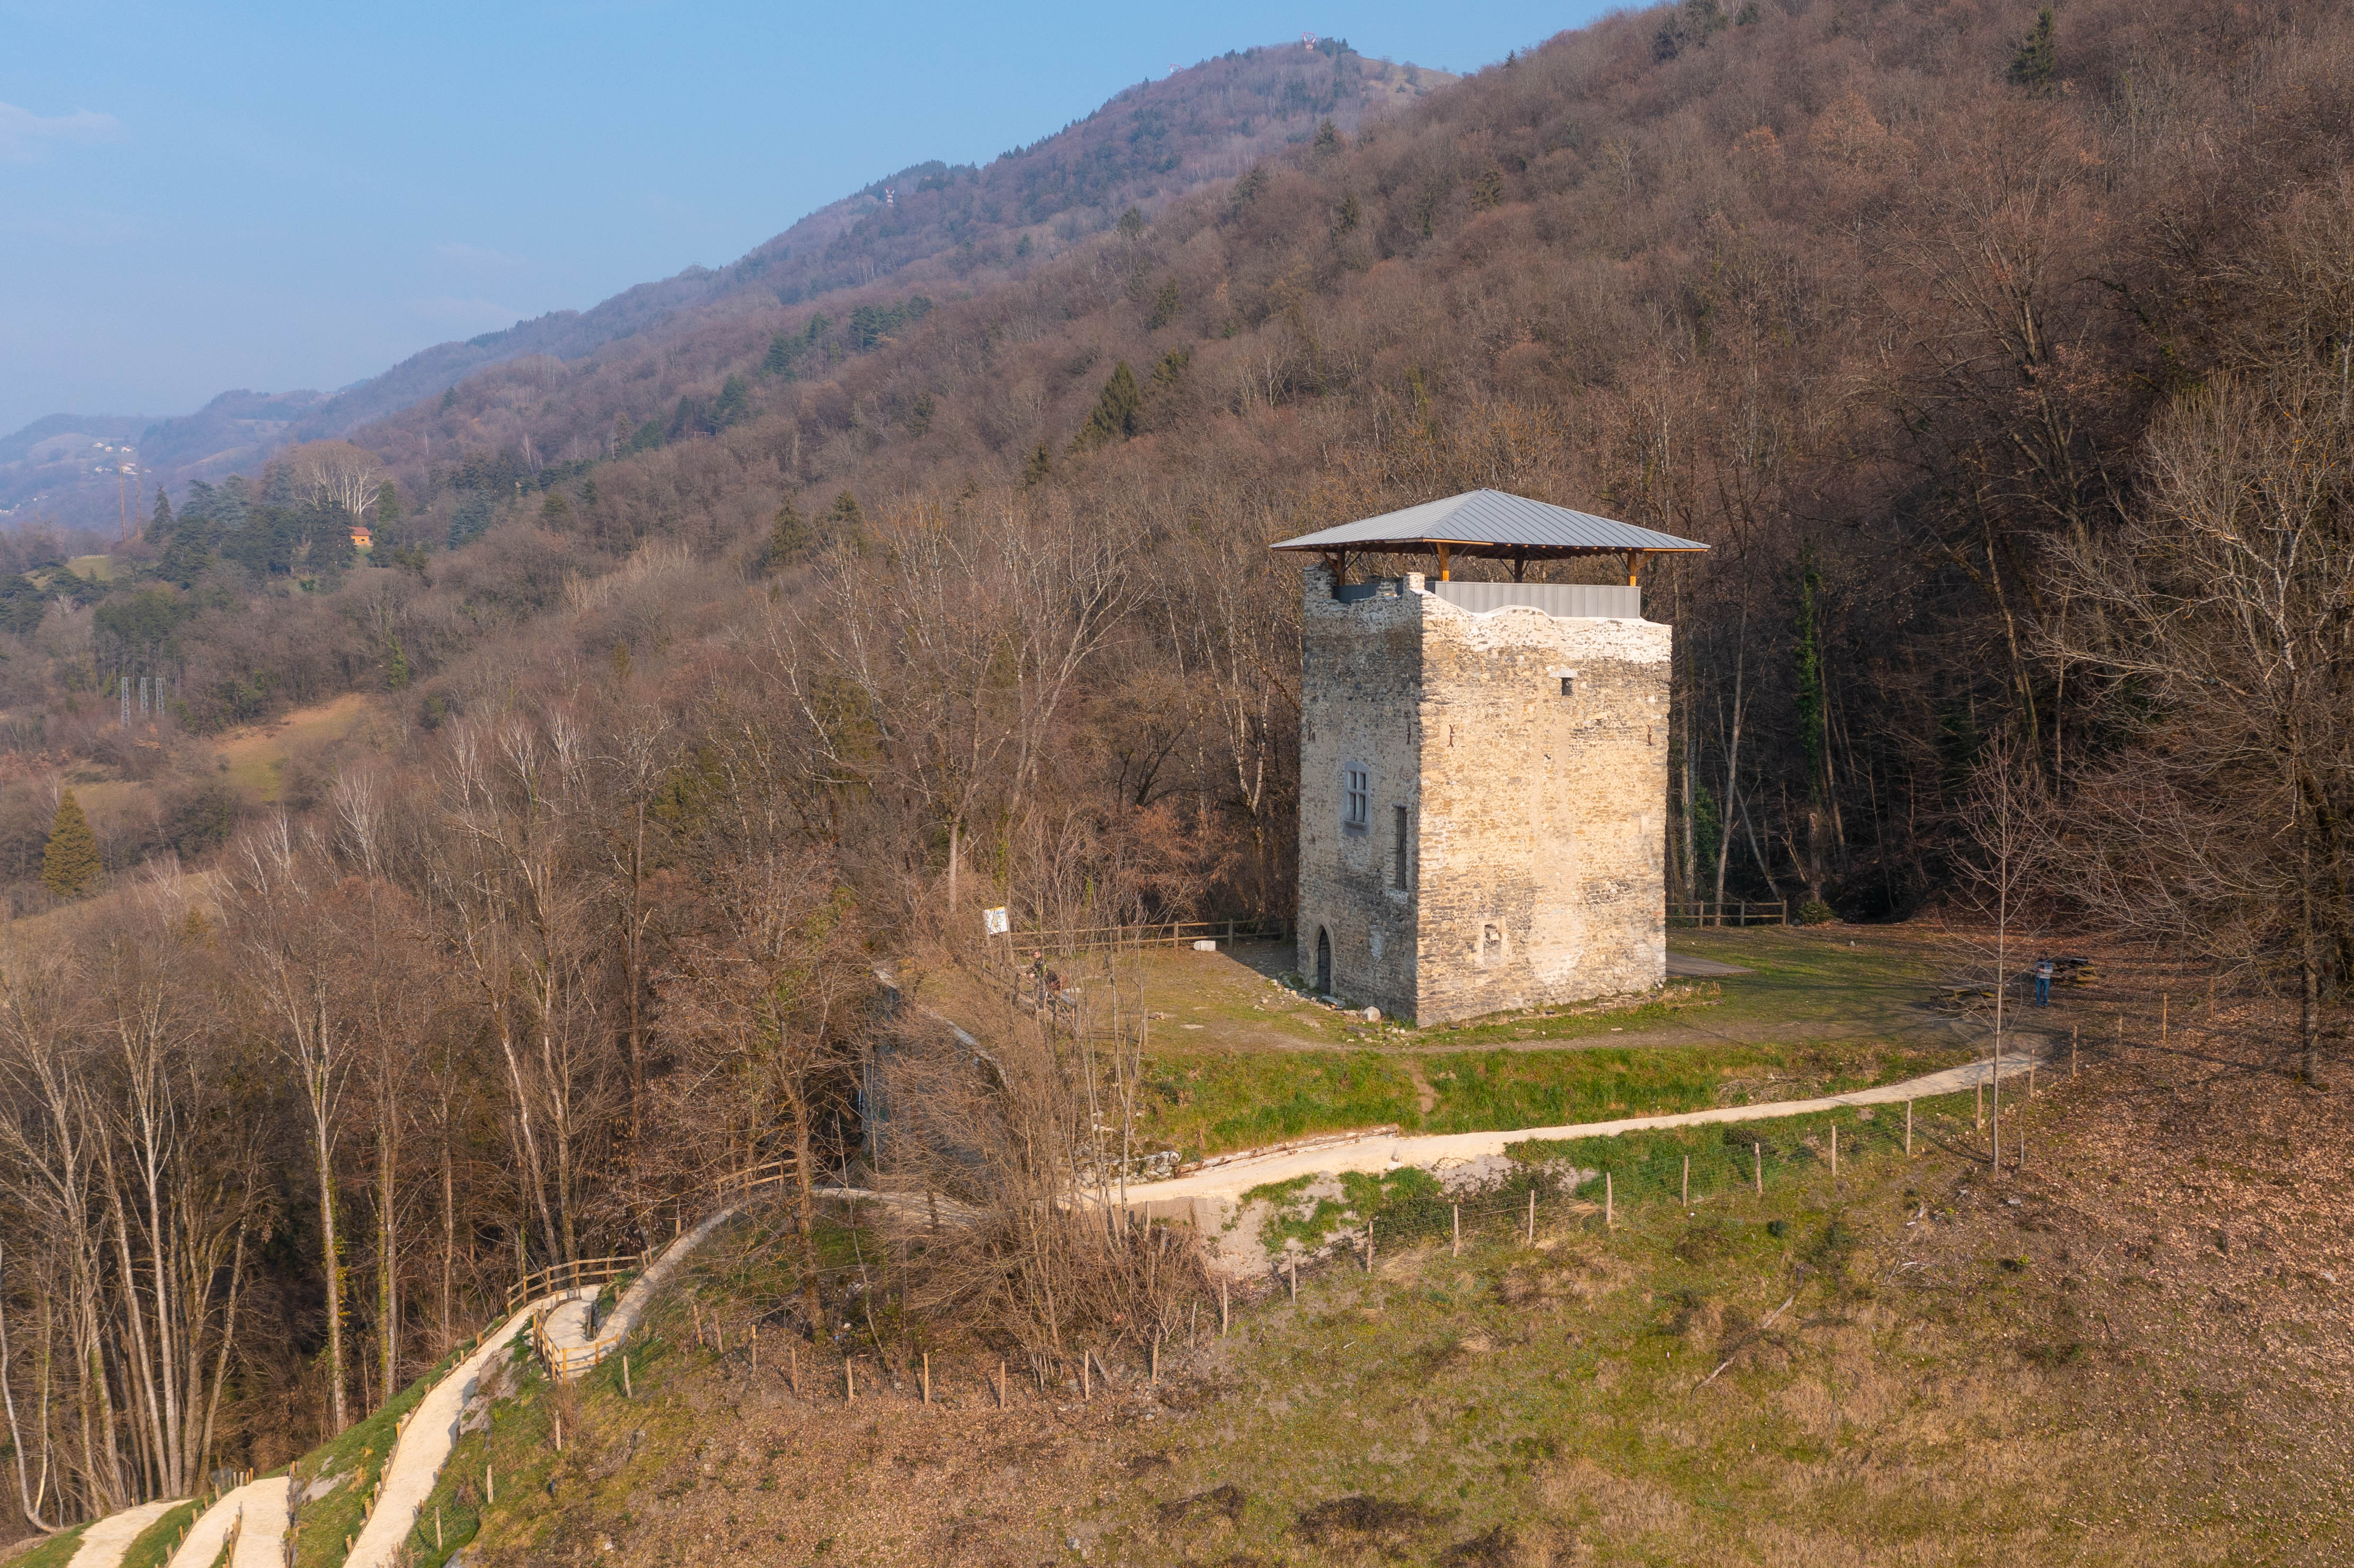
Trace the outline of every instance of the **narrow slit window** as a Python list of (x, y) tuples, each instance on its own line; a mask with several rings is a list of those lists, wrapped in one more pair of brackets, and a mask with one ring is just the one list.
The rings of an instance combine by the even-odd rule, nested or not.
[(1369, 770), (1364, 764), (1350, 763), (1344, 768), (1342, 824), (1345, 831), (1363, 832), (1369, 830), (1371, 794)]
[(1399, 804), (1393, 807), (1393, 887), (1404, 889), (1409, 885), (1408, 861), (1409, 814), (1406, 805)]

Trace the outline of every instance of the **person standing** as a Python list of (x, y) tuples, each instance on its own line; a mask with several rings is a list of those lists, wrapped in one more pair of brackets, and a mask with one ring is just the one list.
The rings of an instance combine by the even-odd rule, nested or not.
[(2055, 965), (2052, 959), (2045, 958), (2038, 960), (2033, 969), (2036, 994), (2036, 1006), (2049, 1006), (2052, 981), (2055, 973)]

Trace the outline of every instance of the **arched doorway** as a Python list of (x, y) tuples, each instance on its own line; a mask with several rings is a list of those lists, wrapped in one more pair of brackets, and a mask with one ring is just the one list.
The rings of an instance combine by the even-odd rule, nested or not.
[(1328, 932), (1320, 927), (1317, 942), (1315, 978), (1315, 985), (1318, 994), (1330, 994), (1332, 990), (1332, 973), (1331, 947)]

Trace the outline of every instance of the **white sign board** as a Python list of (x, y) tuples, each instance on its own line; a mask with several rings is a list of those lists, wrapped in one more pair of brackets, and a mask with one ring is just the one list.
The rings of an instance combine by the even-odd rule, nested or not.
[(1005, 907), (994, 907), (982, 910), (985, 934), (991, 936), (1001, 936), (1010, 934), (1009, 910)]

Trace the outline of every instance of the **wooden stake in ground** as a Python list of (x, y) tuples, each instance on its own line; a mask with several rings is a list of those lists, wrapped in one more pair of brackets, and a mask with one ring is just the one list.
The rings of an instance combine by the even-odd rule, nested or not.
[(1532, 1186), (1528, 1194), (1527, 1244), (1533, 1246), (1536, 1202), (1536, 1193)]
[(1220, 1294), (1220, 1328), (1221, 1337), (1225, 1337), (1228, 1331), (1229, 1316), (1227, 1282), (1222, 1278), (1219, 1285)]
[(1082, 1388), (1083, 1401), (1091, 1399), (1091, 1372), (1092, 1354), (1091, 1350), (1083, 1350), (1082, 1367)]
[(1690, 1159), (1688, 1154), (1682, 1158), (1681, 1198), (1681, 1205), (1689, 1208)]
[(620, 1359), (621, 1380), (625, 1400), (633, 1398), (633, 1392), (631, 1385), (631, 1369), (628, 1356), (625, 1352)]
[(1753, 1141), (1753, 1153), (1755, 1185), (1756, 1194), (1762, 1198), (1762, 1143)]
[(1161, 1338), (1157, 1333), (1151, 1341), (1150, 1350), (1150, 1381), (1157, 1385), (1159, 1351), (1161, 1345)]
[(2031, 1101), (2034, 1096), (2036, 1070), (2036, 1060), (2031, 1056), (2028, 1067), (2027, 1098)]
[(922, 1355), (920, 1376), (921, 1403), (928, 1406), (929, 1402), (928, 1351), (924, 1351)]
[(2071, 1056), (2070, 1077), (2076, 1076), (2078, 1065), (2080, 1025), (2072, 1025)]
[(443, 1531), (440, 1507), (437, 1503), (435, 1512), (435, 1545), (437, 1551), (443, 1549)]
[(485, 1485), (484, 1491), (486, 1503), (495, 1503), (494, 1474), (493, 1466), (487, 1461), (485, 1467)]
[(1459, 1204), (1451, 1205), (1453, 1242), (1451, 1256), (1459, 1257), (1460, 1252), (1460, 1216)]
[(846, 1358), (843, 1364), (845, 1378), (845, 1402), (854, 1402), (855, 1395), (854, 1382), (854, 1359)]
[(2161, 1028), (2160, 1045), (2162, 1050), (2166, 1048), (2168, 1044), (2169, 1024), (2168, 1020), (2170, 1006), (2170, 993), (2162, 993), (2161, 1001)]
[(1838, 1128), (1834, 1124), (1830, 1128), (1829, 1152), (1830, 1156), (1830, 1174), (1835, 1181), (1838, 1174)]
[(1904, 1152), (1909, 1159), (1913, 1152), (1913, 1134), (1914, 1103), (1909, 1097), (1905, 1103)]
[(1001, 1358), (1000, 1371), (997, 1383), (998, 1408), (1002, 1411), (1007, 1407), (1007, 1370), (1005, 1361)]
[(1613, 1173), (1606, 1171), (1605, 1174), (1606, 1185), (1606, 1229), (1615, 1228), (1615, 1195)]

